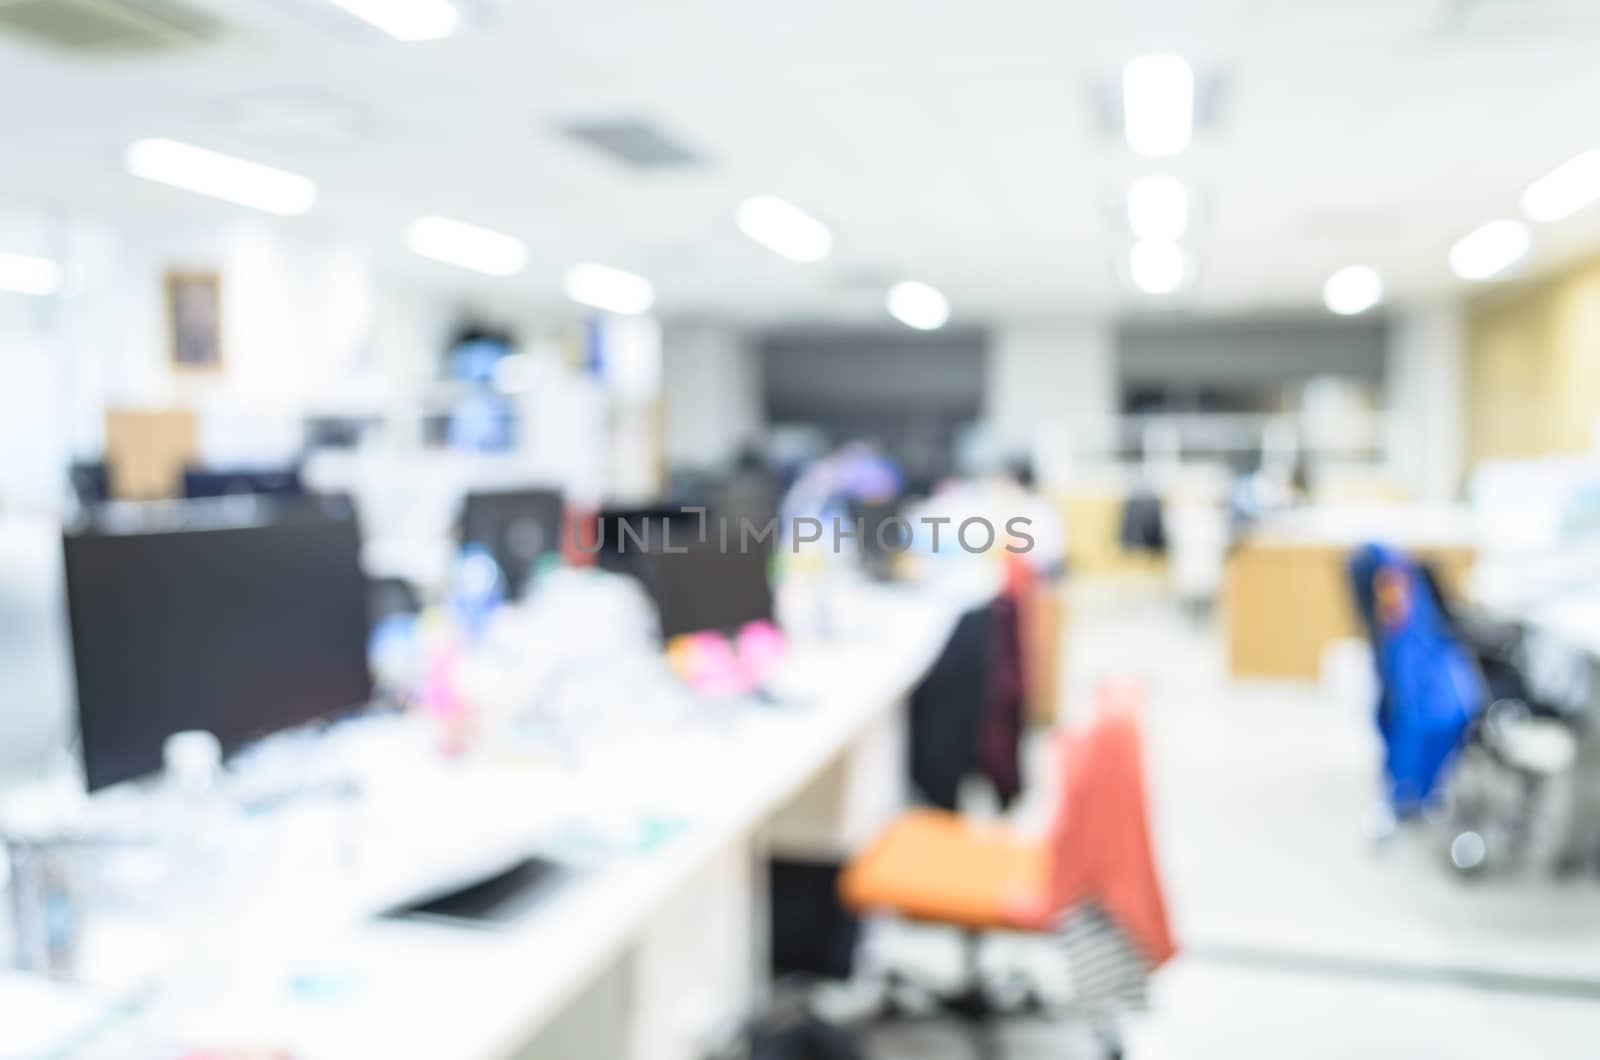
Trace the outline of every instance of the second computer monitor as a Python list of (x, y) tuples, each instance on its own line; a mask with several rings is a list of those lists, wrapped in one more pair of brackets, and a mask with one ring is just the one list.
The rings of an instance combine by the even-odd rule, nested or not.
[(561, 552), (564, 509), (563, 497), (558, 491), (545, 489), (478, 491), (467, 495), (462, 518), (462, 543), (476, 545), (488, 551), (500, 569), (512, 597), (519, 596), (543, 558)]

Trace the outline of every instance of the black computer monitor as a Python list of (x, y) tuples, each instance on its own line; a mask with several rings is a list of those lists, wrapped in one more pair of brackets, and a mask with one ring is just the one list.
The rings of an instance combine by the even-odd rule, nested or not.
[(667, 547), (677, 548), (700, 539), (702, 513), (677, 506), (663, 504), (631, 507), (615, 507), (602, 509), (591, 525), (588, 537), (582, 539), (583, 546), (595, 553), (595, 564), (601, 570), (632, 577), (648, 585), (652, 576), (650, 556)]
[(466, 499), (462, 519), (462, 542), (481, 546), (490, 553), (505, 578), (512, 597), (520, 595), (541, 559), (547, 555), (561, 553), (564, 505), (562, 494), (545, 488), (491, 492), (471, 492)]
[(901, 515), (901, 504), (896, 501), (882, 502), (855, 501), (850, 506), (850, 514), (860, 530), (860, 552), (863, 569), (874, 578), (887, 579), (892, 572), (895, 555), (909, 547), (907, 527), (889, 525)]
[(773, 618), (772, 591), (768, 575), (769, 549), (753, 546), (745, 552), (735, 545), (725, 550), (712, 544), (694, 546), (682, 552), (652, 553), (648, 559), (649, 575), (644, 582), (658, 609), (662, 635), (666, 638), (688, 633), (708, 631), (731, 631), (751, 622)]
[(303, 495), (304, 489), (297, 469), (287, 468), (282, 470), (260, 469), (235, 469), (227, 470), (205, 469), (186, 469), (183, 475), (184, 495), (186, 499), (207, 499), (240, 495), (270, 496), (284, 498), (295, 498)]
[(176, 732), (201, 729), (215, 734), (227, 753), (253, 738), (366, 704), (372, 693), (366, 655), (366, 584), (359, 564), (360, 534), (354, 518), (306, 507), (264, 523), (129, 534), (86, 532), (64, 536), (65, 571), (83, 761), (90, 791), (158, 771), (165, 739)]

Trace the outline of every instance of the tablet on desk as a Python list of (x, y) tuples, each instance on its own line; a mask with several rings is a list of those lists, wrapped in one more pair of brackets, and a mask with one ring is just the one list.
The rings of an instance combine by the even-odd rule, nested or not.
[(549, 896), (569, 875), (569, 870), (559, 863), (535, 855), (491, 874), (474, 878), (448, 890), (432, 891), (385, 911), (382, 915), (387, 918), (427, 920), (484, 927), (499, 927), (511, 924)]

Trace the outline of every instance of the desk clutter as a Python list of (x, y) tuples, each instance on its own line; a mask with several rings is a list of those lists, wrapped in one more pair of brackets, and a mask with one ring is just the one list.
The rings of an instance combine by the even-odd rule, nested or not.
[[(90, 505), (60, 539), (77, 731), (62, 767), (0, 800), (11, 899), (2, 940), (24, 974), (4, 982), (5, 1008), (36, 987), (56, 998), (0, 1056), (303, 1057), (495, 1055), (500, 1043), (553, 1033), (571, 993), (595, 990), (618, 960), (649, 963), (658, 950), (704, 975), (663, 974), (650, 991), (720, 1014), (691, 1032), (708, 1045), (727, 1033), (726, 1013), (755, 1011), (748, 954), (764, 931), (726, 933), (690, 960), (666, 910), (702, 891), (714, 905), (684, 923), (714, 925), (736, 908), (752, 926), (765, 888), (729, 866), (823, 845), (835, 860), (905, 803), (909, 791), (944, 806), (967, 776), (986, 776), (1008, 800), (1016, 794), (1030, 673), (1017, 614), (1020, 572), (1005, 581), (963, 564), (959, 577), (905, 585), (880, 569), (880, 556), (782, 570), (769, 543), (746, 549), (603, 546), (596, 563), (574, 562), (561, 543), (576, 518), (553, 490), (501, 488), (470, 493), (463, 504), (454, 559), (436, 582), (371, 572), (357, 504), (291, 489), (241, 494), (219, 476), (184, 475), (192, 500)], [(421, 1000), (447, 982), (454, 1014), (441, 1019)]]

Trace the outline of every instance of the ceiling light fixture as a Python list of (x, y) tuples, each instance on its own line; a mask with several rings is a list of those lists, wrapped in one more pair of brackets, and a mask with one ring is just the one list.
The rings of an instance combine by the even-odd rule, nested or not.
[(564, 290), (571, 299), (581, 304), (606, 311), (626, 315), (640, 314), (652, 308), (655, 296), (652, 284), (644, 277), (603, 265), (586, 263), (574, 266), (567, 272), (564, 282)]
[(1125, 131), (1129, 145), (1136, 153), (1148, 157), (1167, 157), (1182, 153), (1189, 145), (1192, 136), (1194, 103), (1194, 74), (1189, 64), (1177, 55), (1158, 54), (1139, 57), (1129, 62), (1124, 69), (1122, 77)]
[(168, 139), (155, 138), (137, 141), (129, 147), (126, 158), (127, 168), (135, 176), (282, 216), (303, 214), (311, 209), (318, 197), (314, 182), (299, 175)]
[(1185, 187), (1178, 179), (1168, 176), (1151, 176), (1138, 179), (1128, 188), (1127, 205), (1129, 223), (1136, 239), (1166, 242), (1174, 242), (1182, 238), (1187, 229), (1189, 218), (1189, 198)]
[(1176, 243), (1168, 241), (1145, 240), (1137, 243), (1132, 247), (1129, 257), (1129, 274), (1135, 286), (1146, 293), (1154, 295), (1165, 295), (1175, 292), (1182, 286), (1188, 272), (1188, 260), (1183, 248)]
[(52, 260), (19, 254), (0, 253), (0, 291), (42, 297), (54, 294), (61, 286), (63, 275), (62, 267)]
[(1379, 304), (1384, 297), (1384, 285), (1381, 275), (1373, 268), (1363, 265), (1353, 265), (1340, 269), (1327, 279), (1323, 289), (1324, 303), (1331, 312), (1345, 316), (1358, 315)]
[(826, 226), (783, 199), (770, 196), (760, 196), (745, 200), (737, 209), (736, 224), (746, 236), (784, 257), (797, 262), (816, 262), (826, 258), (832, 248), (832, 235)]
[(1461, 239), (1451, 248), (1449, 259), (1451, 267), (1460, 278), (1470, 280), (1484, 280), (1503, 272), (1525, 256), (1531, 244), (1531, 235), (1526, 225), (1514, 220), (1502, 219), (1485, 224)]
[(433, 40), (449, 36), (457, 29), (460, 19), (460, 11), (447, 0), (330, 0), (334, 5), (359, 18), (400, 40), (410, 42)]
[(947, 299), (941, 292), (928, 284), (916, 281), (898, 282), (890, 288), (886, 298), (886, 305), (890, 314), (901, 323), (916, 330), (935, 330), (943, 326), (949, 319), (950, 307)]
[(1571, 159), (1528, 187), (1521, 198), (1522, 211), (1532, 220), (1543, 223), (1558, 221), (1570, 216), (1600, 198), (1600, 150), (1588, 150)]
[(525, 268), (528, 254), (526, 244), (513, 236), (442, 217), (430, 216), (415, 220), (407, 227), (406, 240), (409, 249), (420, 256), (493, 276), (511, 276)]

